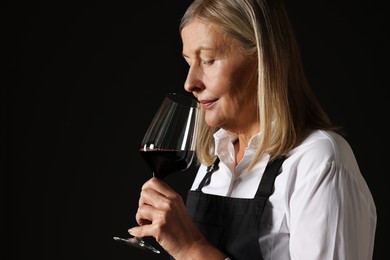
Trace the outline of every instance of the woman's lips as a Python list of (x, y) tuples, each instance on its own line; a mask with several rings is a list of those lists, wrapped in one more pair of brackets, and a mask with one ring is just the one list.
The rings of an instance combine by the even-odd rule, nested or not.
[(213, 99), (215, 100), (200, 100), (199, 102), (204, 109), (207, 109), (211, 107), (218, 99)]

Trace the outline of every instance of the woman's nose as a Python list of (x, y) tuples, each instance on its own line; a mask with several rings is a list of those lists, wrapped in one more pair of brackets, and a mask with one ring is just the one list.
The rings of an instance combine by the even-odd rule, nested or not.
[(201, 72), (201, 71), (194, 66), (190, 66), (190, 67), (187, 74), (186, 80), (184, 84), (184, 89), (189, 92), (197, 92), (204, 89), (204, 85), (202, 81)]

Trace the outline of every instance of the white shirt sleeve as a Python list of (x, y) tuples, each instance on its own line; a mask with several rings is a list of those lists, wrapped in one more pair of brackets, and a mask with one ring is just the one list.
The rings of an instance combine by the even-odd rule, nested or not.
[[(290, 213), (289, 217), (290, 237), (290, 256), (292, 260), (371, 260), (373, 252), (375, 227), (376, 223), (376, 212), (373, 200), (366, 184), (348, 147), (342, 147), (338, 146), (333, 158), (325, 158), (317, 153), (307, 154), (301, 162), (307, 162), (298, 166), (296, 178), (296, 186), (290, 198)], [(322, 148), (321, 152), (327, 150)]]

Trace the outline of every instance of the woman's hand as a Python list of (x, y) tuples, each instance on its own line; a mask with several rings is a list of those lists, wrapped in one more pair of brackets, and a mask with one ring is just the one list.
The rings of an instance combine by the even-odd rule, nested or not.
[[(136, 214), (136, 221), (140, 226), (129, 229), (129, 233), (134, 236), (153, 236), (156, 240), (170, 255), (176, 259), (191, 259), (193, 256), (207, 252), (208, 257), (215, 250), (219, 256), (220, 253), (208, 243), (193, 223), (191, 218), (180, 195), (173, 190), (164, 182), (156, 178), (152, 178), (143, 185), (140, 196), (138, 210)], [(221, 259), (225, 259), (221, 253)]]

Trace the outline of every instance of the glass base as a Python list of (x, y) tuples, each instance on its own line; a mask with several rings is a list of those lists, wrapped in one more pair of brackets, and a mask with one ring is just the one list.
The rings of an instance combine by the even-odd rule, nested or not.
[(117, 237), (113, 237), (114, 240), (139, 248), (144, 249), (148, 249), (155, 253), (160, 254), (160, 251), (154, 247), (150, 245), (146, 244), (146, 243), (142, 238), (138, 237), (131, 237), (126, 239), (124, 238)]

